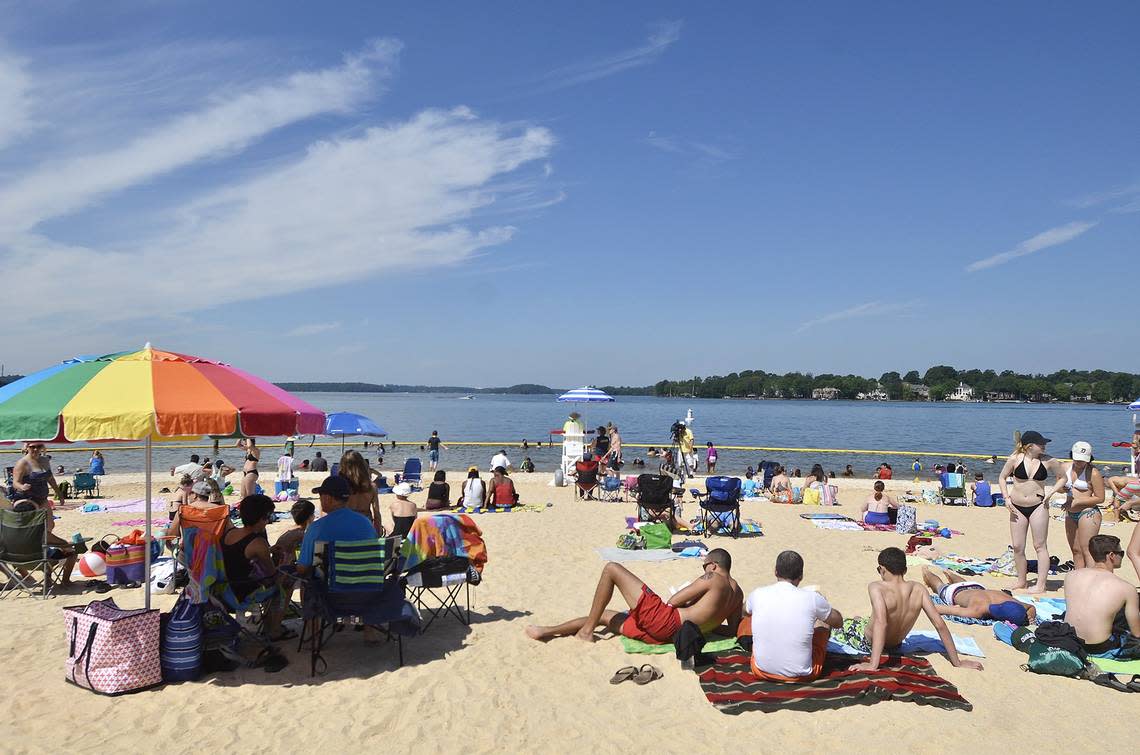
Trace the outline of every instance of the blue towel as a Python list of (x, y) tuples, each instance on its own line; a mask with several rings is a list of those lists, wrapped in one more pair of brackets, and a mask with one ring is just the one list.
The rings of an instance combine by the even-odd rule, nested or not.
[[(970, 625), (993, 625), (995, 622), (991, 619), (980, 619), (948, 615), (943, 615), (944, 619), (953, 622)], [(937, 605), (946, 605), (948, 604), (936, 595), (932, 596), (933, 602)]]
[[(915, 630), (908, 634), (900, 649), (900, 653), (907, 656), (926, 653), (945, 653), (945, 646), (934, 630)], [(984, 653), (974, 638), (952, 635), (956, 649), (959, 654), (985, 658)], [(828, 652), (847, 655), (863, 655), (858, 650), (846, 644), (838, 642), (833, 636), (828, 643)]]

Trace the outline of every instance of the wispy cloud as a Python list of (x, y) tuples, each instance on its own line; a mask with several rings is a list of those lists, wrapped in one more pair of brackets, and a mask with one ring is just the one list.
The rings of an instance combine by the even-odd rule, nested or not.
[[(37, 160), (35, 150), (0, 149), (11, 177), (0, 189), (0, 263), (5, 267), (5, 290), (25, 293), (5, 299), (11, 322), (54, 322), (64, 329), (114, 321), (141, 322), (211, 307), (219, 302), (288, 294), (388, 273), (460, 263), (488, 247), (509, 241), (516, 232), (512, 224), (488, 221), (489, 210), (524, 212), (561, 200), (561, 193), (544, 199), (542, 171), (556, 143), (550, 130), (524, 123), (486, 121), (466, 107), (427, 110), (408, 118), (376, 125), (356, 115), (380, 93), (396, 62), (399, 43), (384, 41), (345, 58), (342, 66), (288, 74), (248, 91), (222, 83), (204, 107), (188, 107), (154, 126), (147, 121), (113, 135), (117, 143), (77, 144), (77, 158)], [(298, 150), (289, 142), (268, 144), (269, 153), (247, 159), (248, 147), (270, 131), (318, 114), (333, 116), (317, 125), (335, 136), (313, 137)], [(62, 271), (95, 292), (131, 292), (94, 306), (82, 297), (56, 297), (46, 304), (34, 291)], [(326, 333), (335, 322), (297, 325), (296, 335)], [(197, 170), (192, 183), (170, 173), (213, 163), (218, 169)], [(89, 224), (101, 223), (112, 229), (89, 241)], [(185, 296), (188, 279), (210, 296)], [(188, 260), (195, 260), (192, 280), (178, 273)], [(140, 187), (159, 201), (137, 203)]]
[(1047, 230), (1021, 242), (1012, 249), (972, 263), (966, 267), (966, 272), (975, 272), (994, 267), (1024, 256), (1068, 242), (1080, 236), (1097, 225), (1099, 221), (1076, 221)]
[(401, 45), (391, 40), (377, 40), (363, 51), (346, 56), (342, 67), (295, 73), (280, 81), (218, 101), (201, 110), (181, 115), (112, 149), (58, 161), (48, 161), (0, 191), (0, 226), (9, 232), (30, 230), (42, 221), (81, 209), (105, 196), (194, 163), (235, 151), (279, 128), (324, 113), (344, 113), (367, 98), (375, 96), (378, 80), (389, 72)]
[(855, 318), (875, 316), (901, 312), (914, 306), (914, 302), (900, 302), (886, 303), (879, 301), (871, 301), (851, 307), (847, 309), (831, 313), (806, 321), (796, 328), (795, 332), (799, 333), (818, 326), (831, 323)]
[(534, 83), (538, 92), (549, 92), (608, 77), (626, 70), (650, 64), (658, 60), (667, 49), (679, 40), (682, 26), (682, 21), (663, 21), (652, 25), (647, 39), (643, 44), (618, 52), (593, 58), (555, 69), (538, 78)]
[(6, 55), (0, 49), (0, 115), (0, 148), (12, 141), (30, 126), (30, 82), (21, 61)]
[(660, 151), (672, 154), (700, 158), (712, 162), (722, 162), (735, 159), (738, 155), (732, 151), (706, 142), (685, 140), (675, 136), (660, 134), (655, 131), (650, 131), (644, 141), (650, 146)]
[(341, 327), (341, 322), (326, 322), (324, 323), (312, 323), (299, 325), (291, 330), (286, 335), (290, 337), (312, 336), (337, 330)]

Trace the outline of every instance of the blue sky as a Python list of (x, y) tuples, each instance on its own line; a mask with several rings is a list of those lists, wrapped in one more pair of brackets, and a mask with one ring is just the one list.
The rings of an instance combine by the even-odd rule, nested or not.
[(662, 378), (743, 370), (877, 373), (936, 364), (1046, 372), (1061, 367), (1140, 370), (1130, 339), (1140, 220), (1139, 6), (1134, 3), (867, 4), (593, 3), (404, 4), (363, 2), (0, 3), (0, 253), (6, 275), (6, 370), (29, 372), (72, 355), (155, 345), (228, 361), (271, 378), (442, 384), (646, 384)]

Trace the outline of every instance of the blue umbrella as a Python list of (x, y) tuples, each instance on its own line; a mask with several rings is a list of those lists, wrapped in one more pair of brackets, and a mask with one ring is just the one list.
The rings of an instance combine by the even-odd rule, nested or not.
[(336, 412), (327, 414), (324, 434), (330, 436), (340, 436), (342, 440), (342, 452), (344, 447), (344, 437), (349, 436), (387, 437), (386, 431), (368, 417), (353, 412)]
[[(557, 398), (557, 402), (582, 403), (598, 403), (613, 402), (616, 400), (604, 392), (598, 389), (588, 386), (571, 390), (563, 394)], [(590, 432), (584, 416), (583, 423), (587, 434)]]

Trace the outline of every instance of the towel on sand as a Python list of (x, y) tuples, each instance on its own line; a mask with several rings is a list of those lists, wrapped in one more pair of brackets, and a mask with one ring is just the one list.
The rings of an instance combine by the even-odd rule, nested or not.
[[(763, 534), (760, 523), (743, 519), (741, 522), (741, 528), (738, 537), (747, 537), (762, 536)], [(703, 522), (698, 522), (688, 531), (694, 534), (703, 534)]]
[(826, 530), (849, 531), (859, 532), (864, 531), (862, 526), (857, 522), (850, 520), (840, 520), (828, 519), (824, 520), (818, 519), (813, 519), (812, 522), (816, 528)]
[(1059, 620), (1060, 616), (1066, 612), (1066, 603), (1065, 599), (1046, 597), (1019, 595), (1013, 596), (1021, 602), (1033, 605), (1036, 610), (1036, 623), (1041, 623), (1047, 621)]
[[(995, 623), (993, 619), (980, 619), (948, 615), (942, 615), (945, 620), (968, 625), (992, 625)], [(938, 595), (932, 595), (933, 602), (937, 605), (948, 605)]]
[[(915, 655), (929, 653), (945, 653), (946, 648), (935, 630), (918, 630), (909, 632), (900, 649), (901, 655)], [(963, 637), (952, 635), (956, 650), (961, 654), (982, 658), (986, 657), (975, 639), (971, 637)], [(833, 631), (832, 639), (828, 643), (828, 653), (848, 655), (863, 655), (860, 651), (850, 645), (837, 640)]]
[[(84, 513), (117, 513), (126, 512), (133, 513), (146, 511), (146, 499), (132, 499), (130, 500), (102, 500), (95, 502), (100, 508), (96, 511), (84, 511)], [(168, 504), (165, 499), (152, 499), (152, 511), (166, 512)]]
[(852, 705), (869, 705), (891, 699), (952, 710), (972, 711), (972, 705), (962, 697), (951, 683), (935, 674), (928, 661), (920, 658), (892, 657), (877, 671), (850, 671), (851, 660), (849, 656), (828, 655), (822, 676), (810, 682), (775, 682), (758, 679), (751, 671), (749, 654), (733, 650), (717, 654), (713, 664), (700, 669), (699, 680), (707, 699), (721, 712), (733, 715), (752, 710), (767, 712), (782, 710), (814, 711), (840, 708)]
[[(622, 636), (621, 641), (625, 653), (636, 654), (670, 654), (675, 653), (675, 646), (671, 644), (651, 644)], [(711, 653), (734, 649), (737, 645), (736, 638), (717, 638), (705, 642), (702, 652)]]

